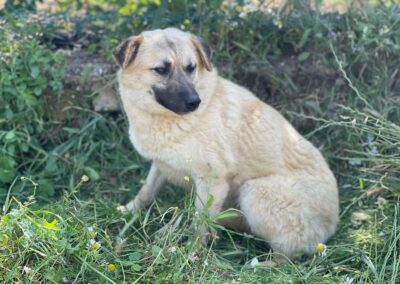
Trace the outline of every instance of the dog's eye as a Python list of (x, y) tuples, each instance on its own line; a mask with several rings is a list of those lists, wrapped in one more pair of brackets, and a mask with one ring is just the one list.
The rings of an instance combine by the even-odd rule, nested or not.
[(158, 67), (151, 69), (153, 70), (160, 75), (164, 75), (168, 74), (169, 70), (169, 67)]
[(196, 65), (195, 64), (191, 64), (186, 67), (186, 71), (189, 73), (191, 73), (196, 69)]

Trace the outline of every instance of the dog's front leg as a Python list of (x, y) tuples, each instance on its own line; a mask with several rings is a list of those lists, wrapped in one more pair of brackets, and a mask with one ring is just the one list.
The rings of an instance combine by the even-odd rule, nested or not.
[[(201, 181), (199, 182), (196, 182), (196, 195), (197, 193), (195, 204), (198, 211), (205, 212), (208, 216), (212, 216), (222, 211), (225, 200), (228, 195), (230, 187), (228, 183), (224, 181), (218, 181), (211, 184)], [(202, 243), (205, 245), (207, 244), (208, 234), (207, 226), (205, 224), (201, 224), (198, 229), (200, 233)]]
[(166, 178), (153, 162), (149, 173), (144, 184), (136, 196), (134, 200), (130, 201), (129, 203), (125, 205), (127, 211), (132, 212), (132, 213), (149, 205), (154, 201), (161, 188), (166, 184)]

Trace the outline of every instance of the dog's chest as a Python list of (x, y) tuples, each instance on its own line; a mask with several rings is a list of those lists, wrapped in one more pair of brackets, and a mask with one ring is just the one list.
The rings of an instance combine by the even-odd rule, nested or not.
[(157, 135), (151, 131), (145, 131), (147, 132), (139, 131), (131, 126), (129, 130), (129, 136), (131, 141), (133, 145), (140, 155), (147, 159), (153, 160), (162, 155), (163, 155), (164, 149), (166, 145), (165, 140), (162, 134)]
[(182, 170), (183, 168), (187, 166), (187, 161), (191, 160), (193, 156), (193, 146), (188, 139), (178, 139), (172, 135), (167, 131), (153, 131), (152, 129), (148, 128), (145, 132), (136, 130), (135, 128), (131, 127), (129, 132), (131, 141), (136, 149), (144, 158), (152, 160), (158, 160), (174, 168)]
[(199, 143), (199, 138), (194, 134), (191, 135), (175, 136), (170, 132), (159, 131), (155, 132), (148, 128), (146, 132), (137, 131), (135, 128), (131, 127), (129, 132), (131, 141), (136, 149), (144, 158), (161, 163), (175, 172), (185, 173), (185, 175), (192, 175), (203, 176), (215, 171), (216, 168), (222, 168), (221, 162), (223, 158), (218, 156), (218, 152), (213, 150), (212, 143), (207, 144)]

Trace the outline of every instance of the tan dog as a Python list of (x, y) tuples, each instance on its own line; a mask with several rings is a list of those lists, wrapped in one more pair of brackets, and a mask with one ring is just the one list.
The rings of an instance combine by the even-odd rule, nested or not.
[[(152, 166), (145, 183), (134, 200), (127, 204), (126, 208), (131, 211), (142, 208), (153, 202), (157, 194), (167, 180), (177, 184), (185, 184), (184, 176), (190, 175), (197, 192), (196, 207), (201, 211), (210, 194), (215, 198), (208, 212), (211, 215), (231, 207), (241, 210), (246, 218), (244, 224), (238, 219), (231, 220), (229, 225), (243, 229), (247, 227), (252, 233), (267, 240), (274, 251), (290, 257), (299, 252), (314, 253), (318, 243), (323, 243), (334, 233), (338, 220), (338, 192), (335, 178), (319, 151), (296, 131), (281, 114), (261, 101), (248, 90), (218, 76), (210, 61), (210, 50), (207, 44), (191, 34), (170, 28), (163, 30), (149, 31), (128, 39), (121, 43), (114, 52), (115, 59), (121, 67), (118, 76), (121, 97), (129, 122), (130, 139), (138, 152), (144, 157), (152, 161)], [(204, 234), (205, 228), (200, 228)]]

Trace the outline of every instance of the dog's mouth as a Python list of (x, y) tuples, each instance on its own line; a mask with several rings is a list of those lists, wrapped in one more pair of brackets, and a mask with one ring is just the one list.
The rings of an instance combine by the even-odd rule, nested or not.
[(153, 85), (152, 89), (155, 95), (155, 98), (158, 103), (164, 107), (172, 111), (177, 114), (187, 114), (193, 112), (197, 110), (201, 102), (201, 100), (194, 88), (187, 90), (183, 89), (179, 90), (170, 90), (167, 88), (159, 88)]

